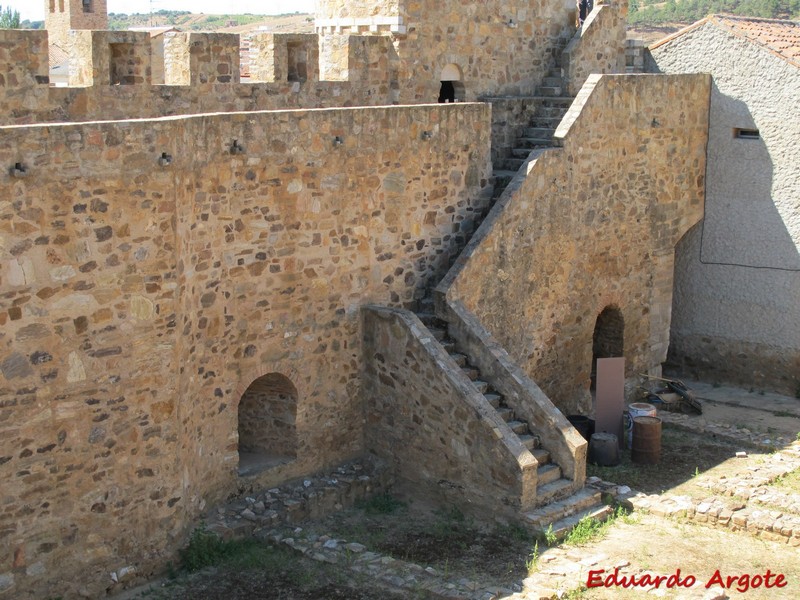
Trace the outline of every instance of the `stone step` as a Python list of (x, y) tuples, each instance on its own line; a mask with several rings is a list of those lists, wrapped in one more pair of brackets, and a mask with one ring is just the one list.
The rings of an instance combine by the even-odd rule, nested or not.
[(514, 157), (527, 159), (532, 150), (539, 150), (552, 147), (551, 140), (535, 140), (534, 144), (532, 139), (530, 142), (525, 143), (525, 140), (521, 139), (517, 141), (520, 143), (520, 147), (515, 148), (511, 151)]
[(455, 352), (451, 352), (450, 356), (459, 367), (464, 367), (467, 362), (467, 358), (465, 355)]
[(440, 319), (431, 311), (420, 311), (415, 313), (420, 320), (429, 328), (443, 328), (447, 325)]
[(511, 428), (513, 432), (519, 435), (525, 434), (529, 433), (528, 426), (527, 422), (517, 420), (513, 420), (508, 422), (509, 427)]
[(432, 295), (427, 295), (422, 298), (418, 300), (418, 311), (424, 313), (435, 313), (435, 302)]
[(532, 527), (546, 529), (548, 525), (557, 521), (565, 517), (573, 515), (592, 507), (599, 505), (601, 501), (601, 491), (590, 488), (583, 488), (565, 499), (554, 502), (530, 512), (524, 514), (525, 522)]
[(436, 327), (431, 327), (433, 328), (429, 328), (429, 332), (432, 334), (435, 339), (441, 342), (444, 341), (447, 336), (447, 333), (445, 329)]
[(512, 421), (514, 417), (514, 410), (508, 407), (502, 406), (497, 408), (497, 412), (504, 421), (508, 423), (508, 422)]
[(570, 106), (575, 97), (556, 95), (546, 95), (537, 94), (531, 97), (531, 99), (540, 105), (536, 108), (545, 107), (549, 107)]
[(548, 87), (554, 87), (563, 88), (563, 79), (560, 73), (556, 74), (549, 74), (542, 79), (542, 85)]
[[(530, 434), (522, 434), (518, 436), (524, 445), (529, 451), (533, 452), (536, 450), (542, 450), (539, 447), (540, 442), (538, 437), (534, 435)], [(549, 461), (549, 453), (547, 453), (547, 458)]]
[[(546, 464), (551, 462), (551, 456), (548, 450), (540, 447), (529, 448), (529, 449), (540, 465)], [(539, 439), (535, 436), (530, 434), (526, 437), (534, 438), (534, 440)], [(525, 442), (524, 438), (527, 436), (519, 436), (523, 441), (524, 444)]]
[(560, 114), (553, 116), (536, 116), (532, 118), (530, 124), (532, 128), (543, 128), (552, 129), (554, 133), (555, 130), (563, 118), (563, 116), (567, 111), (559, 111)]
[(553, 463), (549, 463), (544, 465), (540, 465), (537, 471), (538, 481), (538, 485), (542, 486), (561, 478), (562, 474), (561, 468), (557, 465)]
[[(525, 161), (525, 159), (519, 158), (506, 158), (499, 161), (495, 168), (504, 171), (512, 172), (515, 174), (521, 168)], [(505, 182), (505, 186), (510, 182), (510, 178)]]
[(575, 514), (561, 519), (549, 525), (541, 534), (542, 536), (546, 530), (557, 539), (564, 539), (577, 525), (582, 519), (590, 519), (598, 521), (605, 521), (613, 512), (613, 507), (606, 505), (600, 505), (588, 508)]
[(569, 495), (571, 487), (573, 482), (567, 479), (561, 478), (537, 488), (537, 503), (541, 505), (547, 504), (561, 499)]
[(527, 138), (544, 139), (551, 140), (555, 132), (555, 127), (529, 127), (524, 129), (522, 139)]
[(472, 381), (478, 380), (477, 379), (480, 374), (476, 368), (470, 366), (466, 366), (461, 369), (464, 374)]
[(473, 384), (482, 394), (484, 394), (488, 391), (489, 387), (490, 387), (488, 382), (483, 381), (479, 380), (475, 380), (474, 379)]
[(536, 91), (536, 96), (556, 97), (561, 96), (562, 92), (562, 88), (560, 86), (544, 85), (537, 88)]
[(497, 409), (499, 408), (502, 400), (502, 396), (496, 393), (484, 393), (486, 399), (490, 405)]

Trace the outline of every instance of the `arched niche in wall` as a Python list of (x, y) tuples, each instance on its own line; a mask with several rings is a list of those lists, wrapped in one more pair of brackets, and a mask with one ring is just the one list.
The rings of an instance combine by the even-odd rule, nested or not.
[(242, 395), (238, 408), (239, 462), (239, 476), (252, 475), (268, 469), (295, 460), (297, 453), (296, 419), (298, 396), (297, 390), (291, 380), (279, 373), (269, 373), (254, 380)]
[(612, 305), (604, 308), (597, 317), (593, 334), (592, 353), (591, 390), (595, 389), (598, 358), (624, 357), (624, 320), (621, 310), (617, 307)]
[(443, 67), (440, 77), (440, 91), (438, 101), (440, 103), (444, 103), (460, 101), (464, 101), (466, 96), (465, 88), (460, 67), (454, 63), (449, 63)]

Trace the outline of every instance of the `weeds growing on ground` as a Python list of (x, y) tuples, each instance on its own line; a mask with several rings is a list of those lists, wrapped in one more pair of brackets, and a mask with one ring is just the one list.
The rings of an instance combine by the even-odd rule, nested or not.
[(538, 539), (534, 545), (533, 549), (526, 560), (525, 565), (529, 575), (534, 570), (537, 565), (540, 556), (539, 551), (539, 544)]
[(263, 567), (267, 565), (272, 565), (278, 568), (292, 562), (293, 558), (287, 551), (266, 545), (254, 539), (234, 540), (226, 541), (201, 527), (192, 532), (188, 546), (180, 551), (181, 567), (188, 572), (198, 571), (206, 567), (223, 564), (234, 567), (243, 568)]
[(367, 500), (357, 503), (356, 507), (362, 509), (367, 515), (384, 515), (391, 514), (408, 506), (403, 502), (387, 493), (371, 497)]
[(616, 519), (624, 519), (628, 513), (623, 507), (617, 507), (605, 521), (600, 521), (587, 517), (580, 520), (564, 539), (564, 543), (568, 545), (577, 545), (584, 544), (597, 538), (603, 535)]

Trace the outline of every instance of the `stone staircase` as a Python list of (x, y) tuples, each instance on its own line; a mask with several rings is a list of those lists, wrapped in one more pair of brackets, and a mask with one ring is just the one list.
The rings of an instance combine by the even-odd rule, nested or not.
[(564, 499), (553, 502), (532, 511), (523, 514), (525, 524), (536, 534), (544, 537), (552, 536), (559, 540), (563, 539), (580, 521), (586, 518), (602, 521), (609, 517), (613, 512), (613, 507), (603, 503), (601, 492), (596, 489), (586, 487)]
[(554, 147), (558, 145), (553, 138), (556, 129), (575, 98), (563, 94), (566, 89), (561, 73), (561, 68), (558, 62), (543, 80), (531, 100), (537, 103), (536, 112), (528, 126), (524, 128), (506, 157), (498, 161), (493, 167), (494, 186), (493, 199), (498, 198), (525, 162), (532, 151)]
[[(468, 355), (459, 351), (458, 344), (447, 334), (447, 323), (436, 316), (433, 299), (430, 294), (418, 301), (417, 316), (472, 383), (538, 461), (536, 509), (522, 514), (525, 524), (535, 533), (543, 535), (547, 533), (561, 540), (582, 518), (605, 519), (614, 509), (602, 503), (601, 492), (595, 489), (583, 488), (572, 494), (572, 481), (564, 477), (560, 466), (551, 460), (551, 453), (541, 446), (540, 438), (527, 422), (517, 417), (502, 395), (492, 387), (491, 382), (484, 380), (479, 369), (470, 364)], [(535, 115), (516, 139), (510, 154), (493, 164), (494, 191), (491, 206), (524, 164), (531, 152), (558, 146), (553, 138), (555, 131), (575, 98), (564, 95), (565, 86), (560, 65), (560, 52), (557, 53), (555, 66), (543, 80), (532, 100), (537, 103)], [(485, 214), (478, 216), (477, 228)]]
[(432, 335), (438, 341), (475, 387), (485, 398), (501, 418), (518, 437), (524, 446), (534, 455), (539, 465), (537, 471), (537, 503), (542, 504), (552, 502), (569, 494), (572, 481), (564, 478), (561, 467), (552, 461), (550, 452), (541, 446), (540, 438), (530, 427), (528, 423), (516, 416), (513, 409), (507, 405), (503, 396), (481, 377), (480, 370), (469, 363), (469, 357), (460, 352), (456, 341), (449, 337), (446, 330), (447, 324), (434, 314), (431, 305), (430, 310), (420, 311), (417, 315)]

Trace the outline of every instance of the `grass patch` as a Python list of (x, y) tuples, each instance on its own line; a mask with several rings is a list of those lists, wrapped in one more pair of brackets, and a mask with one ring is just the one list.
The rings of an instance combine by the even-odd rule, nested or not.
[(787, 491), (791, 493), (796, 493), (800, 494), (800, 470), (796, 470), (778, 477), (773, 484), (776, 488)]
[(618, 507), (606, 520), (600, 521), (587, 517), (580, 520), (564, 539), (564, 544), (569, 545), (579, 545), (587, 543), (601, 537), (617, 518), (623, 514), (622, 509)]
[(357, 503), (356, 507), (362, 510), (369, 515), (387, 515), (408, 507), (405, 503), (387, 493), (383, 493), (372, 497), (367, 500)]
[(198, 528), (192, 533), (188, 545), (180, 551), (181, 565), (182, 569), (189, 572), (196, 572), (206, 567), (224, 564), (228, 566), (243, 568), (250, 568), (276, 562), (283, 562), (284, 556), (274, 548), (252, 539), (224, 541), (218, 536), (202, 528)]

